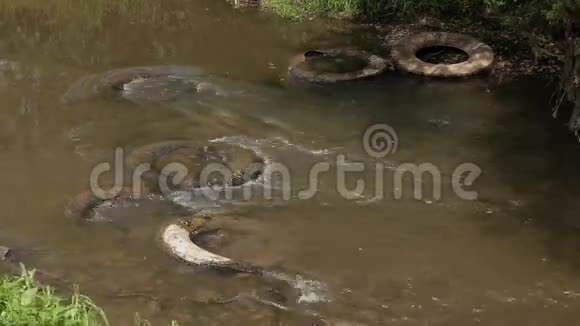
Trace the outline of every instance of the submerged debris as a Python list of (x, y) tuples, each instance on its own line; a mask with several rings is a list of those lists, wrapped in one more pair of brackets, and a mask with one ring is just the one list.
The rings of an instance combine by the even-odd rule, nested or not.
[(9, 247), (1, 246), (0, 247), (0, 261), (4, 261), (4, 260), (8, 259), (11, 253), (11, 249)]

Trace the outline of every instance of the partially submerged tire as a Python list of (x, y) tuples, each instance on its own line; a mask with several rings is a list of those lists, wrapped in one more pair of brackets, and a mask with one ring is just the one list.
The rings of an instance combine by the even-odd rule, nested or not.
[[(391, 55), (395, 65), (400, 69), (414, 74), (437, 77), (460, 77), (469, 76), (484, 72), (490, 68), (493, 62), (494, 56), (493, 52), (490, 46), (470, 36), (456, 33), (436, 32), (427, 32), (414, 35), (404, 39), (394, 46), (392, 50)], [(420, 50), (432, 47), (449, 47), (464, 51), (470, 58), (463, 62), (451, 64), (435, 64), (426, 62), (421, 60), (416, 56)]]
[(82, 222), (84, 221), (89, 222), (99, 221), (95, 216), (95, 211), (96, 209), (105, 205), (111, 207), (123, 206), (130, 202), (140, 199), (141, 197), (135, 194), (131, 188), (122, 188), (119, 192), (105, 199), (98, 196), (93, 192), (89, 190), (83, 192), (74, 197), (65, 209), (65, 216), (74, 220)]
[(124, 99), (139, 105), (156, 105), (175, 102), (189, 95), (191, 96), (197, 93), (201, 90), (200, 84), (190, 79), (178, 76), (173, 76), (169, 75), (165, 76), (142, 78), (136, 79), (119, 86), (119, 95)]
[[(201, 143), (190, 141), (166, 141), (143, 146), (133, 151), (128, 158), (128, 166), (133, 172), (145, 163), (150, 168), (142, 174), (142, 178), (146, 183), (147, 187), (161, 193), (168, 191), (187, 190), (215, 185), (222, 185), (239, 186), (256, 179), (263, 173), (264, 160), (253, 151), (238, 146), (227, 144)], [(180, 174), (178, 180), (174, 182), (173, 176)], [(214, 172), (218, 175), (208, 175), (209, 172)]]
[[(290, 79), (304, 81), (316, 84), (329, 84), (370, 78), (381, 74), (390, 68), (390, 63), (385, 59), (373, 54), (368, 53), (364, 51), (352, 49), (328, 49), (326, 50), (312, 50), (296, 56), (291, 59), (288, 73)], [(338, 60), (344, 58), (358, 61), (361, 65), (350, 70), (336, 71), (322, 69), (318, 69), (312, 64), (313, 60), (318, 60), (318, 58), (328, 60)]]
[(82, 77), (73, 84), (62, 97), (63, 102), (69, 103), (96, 97), (120, 97), (141, 104), (145, 102), (162, 102), (173, 101), (184, 94), (197, 92), (206, 87), (200, 77), (206, 75), (201, 69), (189, 66), (167, 65), (165, 66), (146, 66), (117, 69)]

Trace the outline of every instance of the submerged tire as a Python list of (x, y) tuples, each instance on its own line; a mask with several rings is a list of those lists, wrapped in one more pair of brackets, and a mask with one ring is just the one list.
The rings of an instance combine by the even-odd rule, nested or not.
[[(379, 75), (386, 71), (390, 67), (390, 63), (385, 59), (373, 54), (368, 53), (364, 51), (352, 49), (328, 49), (326, 50), (316, 50), (308, 51), (291, 59), (288, 73), (290, 79), (305, 81), (316, 84), (328, 84), (365, 79)], [(341, 57), (351, 58), (360, 61), (362, 66), (352, 71), (344, 71), (336, 72), (315, 70), (311, 63), (315, 57), (331, 59), (337, 59)]]
[(141, 197), (137, 198), (132, 189), (128, 188), (124, 188), (109, 199), (104, 199), (99, 197), (91, 191), (88, 190), (77, 195), (65, 208), (65, 216), (78, 221), (96, 221), (95, 216), (95, 210), (103, 205), (107, 205), (111, 207), (122, 206), (129, 202), (130, 202), (140, 199)]
[[(148, 188), (163, 193), (176, 190), (189, 190), (202, 187), (216, 185), (224, 185), (239, 186), (256, 179), (263, 173), (264, 160), (253, 151), (235, 145), (212, 143), (201, 143), (190, 141), (165, 141), (146, 145), (135, 150), (128, 156), (128, 166), (133, 172), (145, 163), (150, 169), (142, 174), (142, 178)], [(223, 179), (210, 179), (208, 172), (216, 172)], [(181, 180), (175, 182), (168, 182), (176, 173)], [(166, 183), (167, 188), (163, 189), (159, 182)]]
[(139, 105), (156, 105), (174, 102), (186, 96), (196, 94), (201, 90), (200, 84), (190, 79), (182, 77), (169, 75), (165, 76), (142, 78), (136, 79), (124, 84), (120, 90), (120, 96), (124, 99)]
[[(414, 74), (437, 77), (461, 77), (474, 75), (485, 71), (489, 69), (493, 63), (494, 55), (490, 46), (470, 36), (462, 34), (441, 32), (426, 32), (414, 35), (404, 39), (394, 46), (392, 50), (391, 55), (395, 65), (400, 69)], [(433, 64), (420, 60), (417, 56), (417, 52), (423, 49), (431, 47), (441, 47), (439, 46), (458, 49), (466, 53), (469, 57), (468, 61), (452, 64)]]
[[(83, 77), (76, 81), (61, 98), (63, 102), (70, 103), (95, 97), (120, 97), (141, 104), (148, 101), (155, 102), (171, 101), (187, 93), (195, 93), (207, 87), (200, 79), (206, 74), (199, 68), (188, 66), (167, 65), (165, 66), (148, 66), (117, 69), (101, 73), (94, 74)], [(145, 92), (148, 87), (149, 91)]]

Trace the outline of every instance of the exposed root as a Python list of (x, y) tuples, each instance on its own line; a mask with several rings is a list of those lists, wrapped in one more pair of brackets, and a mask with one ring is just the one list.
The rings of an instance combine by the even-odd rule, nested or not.
[(574, 107), (569, 120), (568, 125), (569, 130), (575, 134), (580, 141), (580, 51), (578, 51), (578, 40), (576, 36), (574, 23), (571, 20), (568, 24), (566, 32), (566, 49), (564, 57), (564, 64), (560, 80), (559, 86), (552, 98), (553, 102), (553, 117), (557, 116), (562, 105), (566, 102), (572, 103)]

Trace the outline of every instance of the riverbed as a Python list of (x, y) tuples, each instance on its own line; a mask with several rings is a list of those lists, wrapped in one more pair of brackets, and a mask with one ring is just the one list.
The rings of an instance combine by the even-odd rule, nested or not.
[[(543, 81), (518, 81), (494, 88), (485, 77), (448, 81), (391, 73), (377, 79), (335, 87), (297, 87), (286, 80), (288, 60), (305, 49), (355, 45), (387, 56), (379, 38), (344, 23), (319, 21), (289, 22), (262, 11), (233, 9), (226, 1), (94, 1), (91, 5), (74, 1), (28, 1), (0, 5), (0, 59), (8, 61), (0, 66), (0, 167), (4, 188), (0, 197), (0, 233), (28, 264), (75, 283), (107, 311), (113, 325), (129, 325), (136, 312), (155, 325), (169, 325), (172, 319), (184, 325), (570, 325), (580, 318), (580, 202), (578, 198), (578, 146), (559, 121), (550, 119), (550, 85)], [(188, 139), (235, 144), (253, 149), (289, 169), (291, 190), (287, 199), (278, 188), (270, 199), (260, 193), (266, 187), (259, 187), (251, 200), (231, 200), (218, 207), (256, 222), (255, 234), (218, 251), (224, 255), (290, 271), (316, 289), (307, 299), (291, 287), (258, 277), (223, 274), (188, 266), (166, 255), (155, 241), (159, 227), (169, 218), (165, 208), (146, 205), (124, 211), (122, 227), (107, 224), (81, 225), (64, 217), (64, 207), (78, 193), (87, 188), (91, 169), (101, 162), (112, 162), (116, 148), (130, 151), (144, 144), (174, 139)], [(252, 96), (239, 100), (223, 98), (161, 106), (143, 106), (127, 101), (92, 99), (65, 104), (61, 96), (80, 77), (113, 69), (155, 65), (193, 65), (252, 91)], [(375, 158), (364, 145), (365, 131), (376, 125), (387, 125), (397, 138), (395, 150)], [(424, 193), (415, 198), (416, 185), (411, 178), (397, 185), (396, 173), (405, 163), (430, 164), (441, 176), (440, 186), (427, 177), (418, 181)], [(457, 168), (467, 163), (477, 166), (482, 174), (470, 185), (461, 184), (464, 190), (477, 192), (477, 198), (463, 199), (453, 188)], [(218, 127), (206, 123), (204, 112), (217, 112), (239, 122)], [(326, 163), (328, 167), (310, 195), (312, 166)], [(365, 171), (348, 173), (344, 189), (337, 174), (357, 162)], [(365, 182), (365, 188), (354, 194), (357, 179)], [(207, 300), (216, 297), (235, 300)]]

